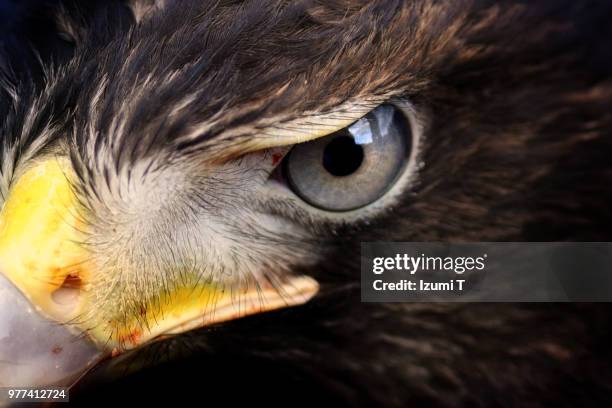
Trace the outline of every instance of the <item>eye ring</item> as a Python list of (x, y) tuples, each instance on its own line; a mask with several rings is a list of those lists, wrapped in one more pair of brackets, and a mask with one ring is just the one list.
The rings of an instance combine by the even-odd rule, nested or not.
[(412, 123), (405, 110), (386, 102), (349, 126), (327, 136), (294, 146), (285, 158), (283, 164), (283, 172), (290, 188), (296, 195), (311, 206), (327, 212), (346, 212), (356, 210), (374, 203), (386, 194), (396, 183), (406, 168), (412, 157), (415, 146)]

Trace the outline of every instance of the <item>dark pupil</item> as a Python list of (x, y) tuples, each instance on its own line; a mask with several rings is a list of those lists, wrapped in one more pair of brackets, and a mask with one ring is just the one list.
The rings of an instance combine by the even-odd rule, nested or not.
[(346, 176), (352, 174), (359, 168), (362, 163), (364, 155), (362, 146), (356, 144), (353, 138), (349, 136), (339, 136), (331, 141), (325, 148), (323, 154), (323, 166), (328, 172), (335, 176)]

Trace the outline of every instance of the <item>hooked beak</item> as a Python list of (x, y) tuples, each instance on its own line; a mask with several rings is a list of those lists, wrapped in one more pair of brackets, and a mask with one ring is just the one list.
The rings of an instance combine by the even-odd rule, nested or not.
[(62, 386), (70, 386), (89, 368), (102, 358), (104, 353), (85, 336), (79, 336), (76, 331), (67, 326), (61, 325), (42, 316), (16, 287), (0, 274), (0, 387), (18, 387), (51, 385)]
[(161, 314), (142, 314), (150, 317), (145, 322), (135, 317), (131, 323), (109, 321), (98, 316), (94, 305), (95, 289), (91, 282), (97, 268), (90, 263), (87, 248), (79, 243), (88, 227), (79, 215), (79, 203), (69, 181), (71, 167), (67, 159), (49, 159), (38, 163), (26, 170), (12, 186), (0, 214), (0, 386), (40, 386), (45, 385), (70, 386), (94, 364), (104, 358), (169, 335), (248, 315), (305, 303), (318, 292), (318, 283), (306, 276), (292, 278), (280, 289), (248, 289), (237, 304), (231, 294), (209, 285), (198, 288), (180, 288), (160, 299)]

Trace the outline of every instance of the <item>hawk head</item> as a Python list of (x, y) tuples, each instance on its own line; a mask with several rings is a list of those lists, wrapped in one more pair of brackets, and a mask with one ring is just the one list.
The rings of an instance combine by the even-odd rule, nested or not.
[[(508, 390), (524, 396), (538, 389), (546, 397), (555, 384), (565, 384), (594, 370), (578, 362), (593, 353), (608, 308), (588, 306), (360, 304), (359, 299), (359, 244), (366, 241), (608, 240), (612, 224), (609, 209), (611, 103), (609, 4), (578, 4), (568, 1), (374, 1), (169, 1), (100, 2), (82, 7), (67, 1), (52, 7), (56, 34), (38, 40), (41, 65), (22, 73), (3, 62), (0, 139), (0, 289), (11, 340), (0, 343), (0, 360), (15, 358), (21, 365), (0, 367), (0, 385), (69, 383), (100, 358), (139, 348), (156, 356), (176, 353), (182, 344), (197, 350), (201, 358), (216, 358), (246, 373), (259, 363), (275, 364), (322, 387), (346, 403), (368, 395), (369, 401), (401, 406), (410, 398), (452, 405), (467, 398), (476, 385), (486, 390), (473, 398), (491, 402)], [(25, 346), (16, 340), (34, 328), (50, 336)], [(378, 391), (348, 392), (361, 384)]]

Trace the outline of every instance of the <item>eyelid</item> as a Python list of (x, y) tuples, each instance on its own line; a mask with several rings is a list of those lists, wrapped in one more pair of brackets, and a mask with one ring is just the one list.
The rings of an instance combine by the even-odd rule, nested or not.
[[(242, 143), (236, 143), (235, 138), (233, 143), (239, 150), (238, 155), (245, 154), (274, 147), (289, 146), (313, 140), (330, 135), (350, 125), (364, 116), (385, 101), (377, 98), (375, 101), (361, 102), (346, 102), (330, 112), (322, 113), (303, 114), (296, 119), (284, 122), (281, 118), (267, 120), (269, 124), (258, 124), (254, 125), (260, 130), (256, 137), (250, 137)], [(226, 134), (223, 138), (231, 138), (232, 134)], [(239, 133), (239, 128), (234, 130)]]

